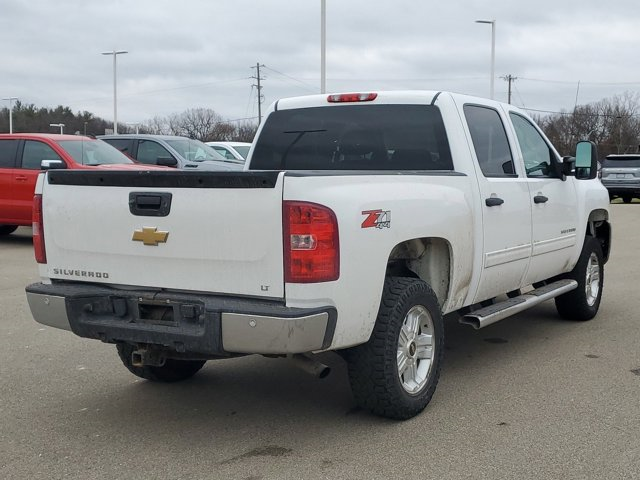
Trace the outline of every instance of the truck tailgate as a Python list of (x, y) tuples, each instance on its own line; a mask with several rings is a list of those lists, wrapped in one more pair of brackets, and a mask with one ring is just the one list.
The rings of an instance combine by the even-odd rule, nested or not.
[(282, 298), (284, 294), (282, 233), (282, 195), (284, 174), (276, 172), (184, 172), (180, 171), (116, 172), (50, 171), (43, 181), (43, 215), (47, 262), (42, 268), (42, 275), (53, 279), (77, 280), (118, 285), (169, 288), (261, 297)]

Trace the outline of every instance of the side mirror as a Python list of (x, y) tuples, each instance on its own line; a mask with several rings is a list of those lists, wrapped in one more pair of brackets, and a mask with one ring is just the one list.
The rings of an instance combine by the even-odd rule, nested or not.
[(596, 146), (593, 142), (587, 141), (582, 141), (577, 143), (576, 147), (575, 164), (575, 175), (576, 179), (595, 179), (598, 173), (597, 162), (598, 155)]
[(161, 166), (172, 167), (176, 167), (178, 163), (176, 159), (172, 157), (158, 157), (156, 163), (157, 165)]
[(46, 170), (65, 169), (68, 167), (67, 166), (63, 161), (59, 160), (42, 160), (41, 163), (41, 170)]

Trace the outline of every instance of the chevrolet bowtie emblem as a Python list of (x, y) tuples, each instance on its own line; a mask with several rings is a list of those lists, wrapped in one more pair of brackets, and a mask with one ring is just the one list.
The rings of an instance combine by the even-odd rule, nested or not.
[(135, 230), (133, 234), (132, 241), (141, 241), (144, 245), (153, 246), (158, 246), (159, 243), (166, 243), (169, 233), (168, 231), (158, 231), (156, 227), (144, 227), (140, 230)]

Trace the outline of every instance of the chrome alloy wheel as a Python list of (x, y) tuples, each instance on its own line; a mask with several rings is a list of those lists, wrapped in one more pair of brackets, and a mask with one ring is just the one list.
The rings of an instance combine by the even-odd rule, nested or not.
[(397, 365), (398, 373), (402, 386), (407, 393), (416, 394), (426, 385), (435, 356), (434, 339), (434, 330), (433, 321), (427, 309), (421, 305), (415, 305), (407, 312), (399, 333), (397, 353)]
[(586, 301), (589, 306), (593, 306), (596, 302), (599, 295), (600, 285), (600, 267), (598, 258), (595, 252), (592, 252), (588, 260), (586, 270), (586, 280), (585, 285)]

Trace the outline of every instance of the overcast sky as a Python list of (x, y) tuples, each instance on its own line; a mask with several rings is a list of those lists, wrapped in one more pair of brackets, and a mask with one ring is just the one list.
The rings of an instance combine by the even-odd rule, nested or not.
[[(257, 117), (257, 100), (253, 66), (260, 62), (265, 107), (280, 97), (320, 93), (320, 0), (128, 0), (0, 0), (0, 98), (11, 96), (40, 107), (70, 106), (74, 111), (89, 111), (106, 119), (113, 120), (113, 59), (100, 53), (116, 49), (130, 52), (118, 57), (118, 122), (138, 122), (192, 108), (211, 108), (228, 120)], [(515, 75), (512, 103), (530, 109), (556, 111), (587, 103), (640, 89), (640, 10), (637, 0), (539, 0), (535, 2), (466, 0), (426, 1), (327, 0), (327, 88), (328, 92), (415, 89), (447, 90), (489, 97), (491, 26), (474, 23), (478, 19), (496, 19), (496, 99), (507, 101), (507, 82), (498, 77)]]

